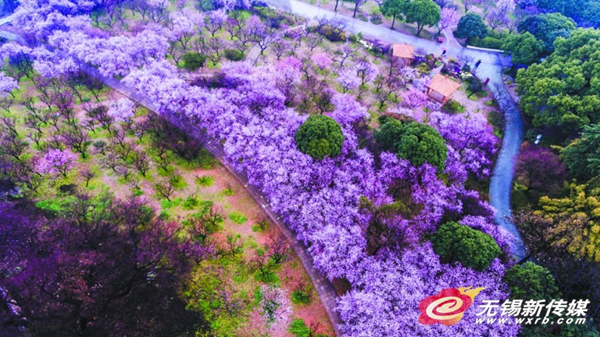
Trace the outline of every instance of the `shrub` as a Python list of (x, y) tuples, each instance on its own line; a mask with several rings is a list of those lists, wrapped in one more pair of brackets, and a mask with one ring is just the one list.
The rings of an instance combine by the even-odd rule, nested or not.
[(184, 63), (183, 68), (189, 71), (195, 71), (204, 66), (204, 65), (206, 61), (206, 57), (202, 54), (201, 54), (197, 52), (191, 51), (186, 53), (185, 53), (182, 58), (182, 59)]
[(431, 240), (434, 250), (440, 257), (440, 261), (444, 263), (460, 262), (464, 266), (475, 270), (482, 271), (488, 268), (493, 260), (501, 254), (501, 250), (498, 245), (490, 235), (455, 222), (448, 222), (443, 225), (436, 231)]
[(332, 157), (337, 157), (340, 153), (344, 138), (340, 125), (330, 117), (320, 115), (309, 117), (299, 128), (295, 135), (295, 139), (298, 150), (309, 155), (316, 160), (322, 160), (325, 156)]
[(190, 210), (196, 208), (199, 204), (199, 203), (196, 197), (190, 196), (185, 200), (183, 205), (183, 209), (188, 210)]
[(443, 112), (450, 113), (457, 113), (464, 112), (465, 110), (464, 106), (463, 106), (458, 102), (454, 100), (450, 100), (445, 104), (443, 105), (442, 110)]
[(314, 331), (311, 331), (311, 328), (307, 326), (305, 322), (301, 319), (295, 319), (290, 325), (288, 331), (297, 337), (327, 337), (327, 335), (318, 333), (316, 335)]
[(247, 220), (247, 216), (246, 218), (243, 214), (233, 211), (235, 212), (230, 213), (229, 217), (234, 223), (238, 224), (242, 224), (246, 222)]
[(368, 19), (365, 15), (361, 14), (359, 14), (358, 17), (361, 21), (367, 22), (368, 20)]
[(244, 53), (241, 51), (237, 49), (226, 49), (224, 53), (226, 58), (231, 61), (239, 61), (243, 59), (244, 57)]
[(549, 270), (532, 262), (529, 261), (521, 265), (516, 265), (506, 271), (503, 280), (509, 286), (511, 294), (511, 298), (516, 299), (527, 299), (540, 300), (544, 299), (548, 301), (557, 296), (559, 292), (556, 282)]
[(214, 181), (214, 177), (210, 176), (199, 176), (201, 177), (196, 177), (196, 181), (198, 185), (206, 187), (212, 186), (212, 185)]
[(294, 304), (309, 304), (311, 303), (311, 299), (310, 295), (301, 291), (297, 290), (293, 291), (291, 295), (291, 299)]
[(496, 132), (502, 133), (504, 128), (504, 118), (502, 114), (496, 111), (490, 111), (488, 115), (488, 121), (494, 128)]
[(334, 42), (346, 41), (346, 36), (344, 32), (341, 30), (327, 25), (320, 28), (319, 33), (329, 40), (329, 41)]
[(295, 320), (291, 322), (289, 330), (289, 332), (293, 334), (297, 337), (308, 337), (310, 334), (310, 330), (309, 328), (302, 319), (295, 319)]
[(372, 23), (378, 25), (383, 23), (382, 16), (380, 15), (373, 15), (370, 20)]
[(271, 272), (270, 270), (265, 272), (257, 271), (254, 277), (256, 281), (258, 281), (269, 284), (279, 284), (279, 279), (277, 275), (272, 271)]
[(179, 189), (183, 188), (187, 186), (187, 184), (185, 180), (182, 175), (176, 174), (172, 176), (169, 181), (173, 187)]

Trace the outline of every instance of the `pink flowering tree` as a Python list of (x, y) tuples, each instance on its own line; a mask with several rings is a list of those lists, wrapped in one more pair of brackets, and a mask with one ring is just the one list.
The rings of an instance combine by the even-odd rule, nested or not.
[(77, 155), (68, 150), (64, 150), (52, 149), (45, 154), (41, 159), (38, 164), (39, 169), (42, 174), (46, 174), (55, 175), (60, 174), (66, 178), (69, 171), (72, 167), (77, 159)]
[(302, 78), (302, 61), (294, 57), (289, 56), (283, 59), (275, 65), (272, 79), (274, 83), (286, 97), (286, 102), (290, 103), (294, 101), (297, 86), (300, 82)]
[(273, 286), (264, 285), (259, 289), (262, 295), (262, 299), (260, 304), (261, 308), (261, 314), (267, 326), (273, 328), (277, 326), (288, 326), (292, 312), (292, 308), (288, 297), (289, 295), (282, 288)]

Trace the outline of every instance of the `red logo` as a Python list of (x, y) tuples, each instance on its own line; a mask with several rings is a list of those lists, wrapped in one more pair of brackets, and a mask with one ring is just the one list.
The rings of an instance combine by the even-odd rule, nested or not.
[(471, 305), (474, 299), (483, 288), (461, 287), (463, 288), (448, 288), (441, 291), (436, 295), (423, 299), (419, 305), (419, 309), (421, 313), (419, 317), (419, 323), (426, 325), (431, 325), (437, 323), (448, 326), (458, 323), (462, 318), (465, 312)]

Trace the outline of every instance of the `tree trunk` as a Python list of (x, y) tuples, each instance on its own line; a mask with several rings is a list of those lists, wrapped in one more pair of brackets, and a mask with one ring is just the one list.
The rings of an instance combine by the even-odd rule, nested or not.
[(417, 32), (417, 36), (420, 36), (420, 34), (422, 30), (424, 27), (424, 25), (422, 25), (418, 24), (417, 26), (418, 30)]
[(334, 12), (337, 12), (338, 4), (339, 4), (339, 0), (336, 0), (335, 9), (334, 7)]
[(396, 18), (396, 15), (393, 15), (393, 21), (391, 27), (392, 30), (394, 27), (395, 22)]
[(360, 3), (356, 2), (354, 11), (353, 18), (357, 17), (356, 16), (357, 11), (359, 6), (359, 4)]

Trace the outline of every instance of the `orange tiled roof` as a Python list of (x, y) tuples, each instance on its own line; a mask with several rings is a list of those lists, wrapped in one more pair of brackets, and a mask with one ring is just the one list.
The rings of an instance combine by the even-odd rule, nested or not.
[(392, 56), (402, 58), (413, 59), (414, 57), (414, 53), (415, 49), (414, 46), (407, 44), (395, 44), (392, 46), (393, 50)]
[(454, 92), (460, 88), (460, 84), (440, 74), (433, 77), (427, 87), (434, 91), (438, 92), (445, 97), (451, 96)]

